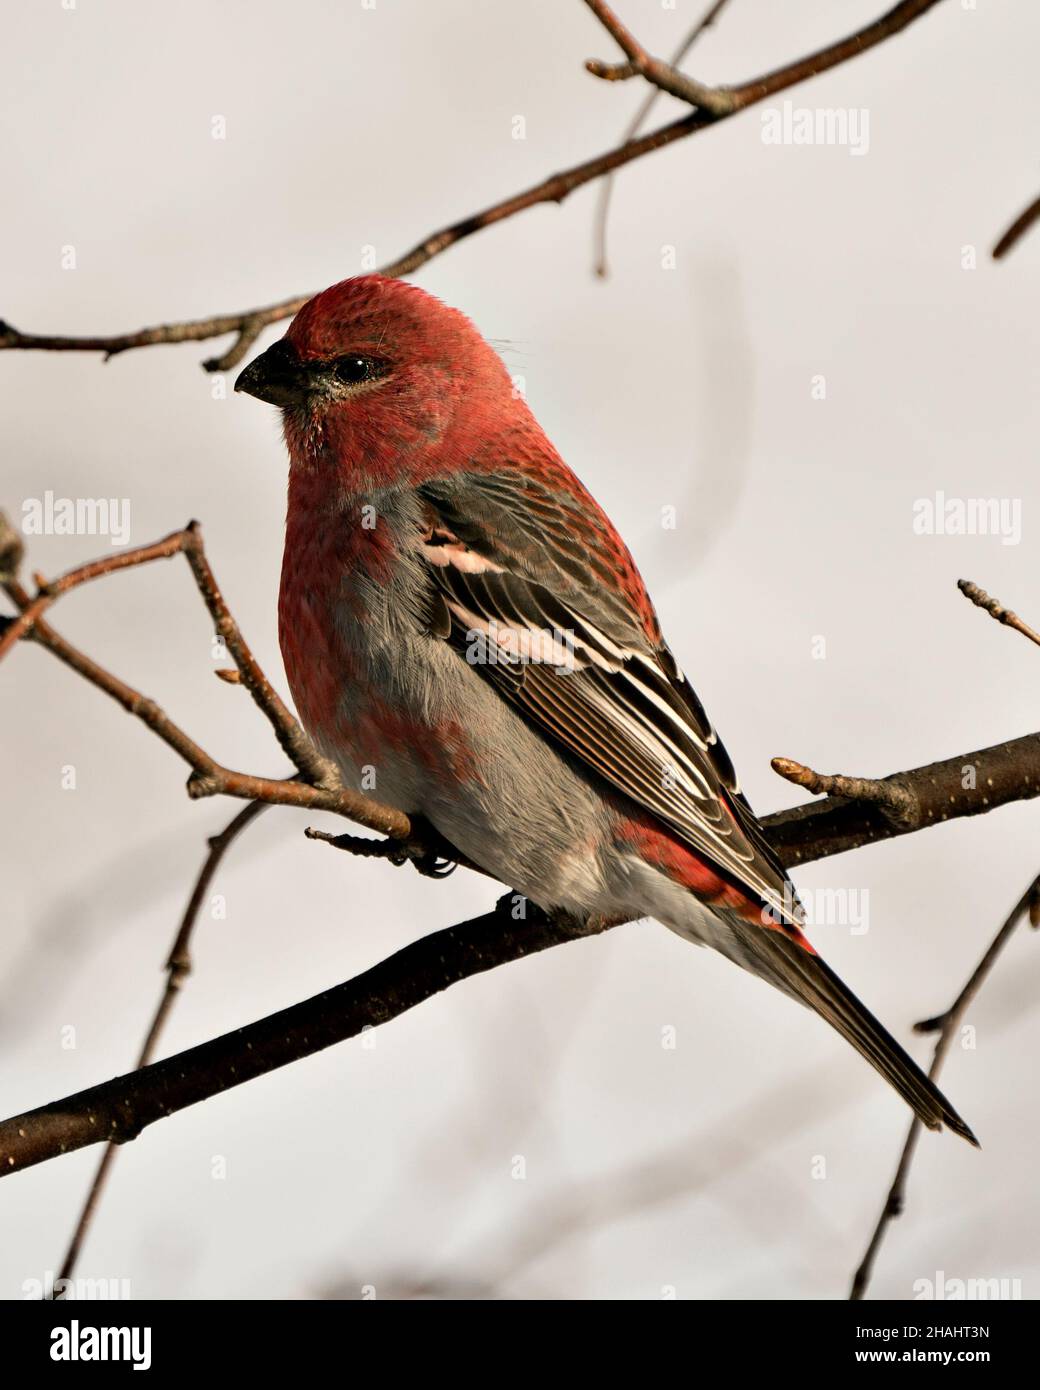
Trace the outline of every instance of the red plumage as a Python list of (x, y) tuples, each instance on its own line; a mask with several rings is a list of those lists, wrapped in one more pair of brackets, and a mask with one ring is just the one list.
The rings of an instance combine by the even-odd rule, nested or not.
[(237, 387), (281, 406), (290, 462), (288, 518), (279, 611), (280, 636), (289, 682), (304, 724), (348, 779), (411, 815), (422, 815), (450, 846), (542, 906), (614, 921), (651, 914), (688, 939), (714, 948), (821, 1014), (889, 1080), (927, 1125), (972, 1133), (916, 1065), (816, 955), (803, 933), (795, 893), (739, 789), (730, 760), (666, 644), (641, 577), (616, 529), (546, 437), (496, 354), (464, 315), (401, 281), (367, 275), (332, 287), (303, 306), (284, 338), (244, 371)]

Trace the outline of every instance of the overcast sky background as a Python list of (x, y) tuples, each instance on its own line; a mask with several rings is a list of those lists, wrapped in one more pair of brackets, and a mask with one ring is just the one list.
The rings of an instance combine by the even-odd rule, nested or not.
[[(964, 602), (954, 584), (964, 574), (1040, 623), (1036, 550), (1040, 232), (995, 268), (987, 248), (1038, 188), (1037, 8), (946, 0), (901, 37), (774, 102), (868, 111), (869, 150), (766, 145), (758, 109), (623, 170), (614, 193), (608, 281), (590, 274), (594, 188), (505, 222), (449, 251), (416, 277), (498, 342), (548, 433), (629, 538), (674, 649), (720, 729), (760, 814), (800, 800), (768, 767), (777, 753), (829, 770), (881, 775), (1035, 730), (1038, 652)], [(128, 1281), (139, 1297), (392, 1296), (416, 1284), (510, 1297), (835, 1298), (844, 1295), (890, 1180), (909, 1116), (879, 1078), (823, 1023), (725, 962), (646, 922), (540, 955), (452, 989), (381, 1030), (175, 1116), (123, 1150), (78, 1271)], [(578, 0), (200, 3), (48, 2), (8, 6), (3, 123), (2, 316), (28, 332), (100, 333), (263, 304), (358, 273), (366, 246), (386, 262), (435, 229), (612, 145), (644, 93), (590, 78), (582, 61), (618, 54)], [(185, 798), (185, 767), (155, 739), (45, 653), (22, 646), (2, 666), (4, 929), (0, 942), (0, 1109), (12, 1115), (128, 1069), (158, 998), (163, 962), (205, 843), (236, 807)], [(207, 344), (147, 349), (104, 364), (88, 355), (3, 354), (3, 507), (18, 521), (27, 498), (129, 498), (133, 545), (200, 517), (213, 566), (261, 662), (284, 691), (275, 617), (287, 473), (276, 412), (247, 397), (215, 398)], [(227, 918), (199, 922), (192, 976), (163, 1042), (181, 1050), (345, 980), (419, 935), (488, 908), (494, 889), (463, 871), (441, 884), (305, 842), (303, 827), (333, 820), (272, 809), (233, 851), (216, 884)], [(980, 1154), (948, 1135), (922, 1137), (904, 1217), (883, 1248), (872, 1293), (901, 1300), (935, 1277), (1016, 1279), (1032, 1298), (1040, 1280), (1035, 1063), (1040, 941), (1023, 929), (969, 1014), (976, 1047), (952, 1052), (943, 1085), (984, 1144)], [(1028, 803), (806, 867), (797, 885), (867, 893), (869, 931), (819, 925), (815, 945), (921, 1060), (929, 1053), (909, 1027), (947, 1005), (1037, 867), (1037, 808)], [(224, 763), (277, 777), (287, 768), (247, 694), (214, 679), (209, 623), (181, 561), (86, 586), (54, 611), (55, 626), (161, 704)], [(707, 81), (741, 80), (835, 38), (884, 4), (735, 0), (689, 67)], [(57, 1266), (100, 1151), (93, 1148), (14, 1176), (0, 1187), (0, 1293), (10, 1298)], [(936, 493), (1019, 503), (1021, 538), (914, 535), (913, 503)], [(621, 12), (654, 53), (670, 52), (704, 4), (628, 3)], [(108, 549), (104, 536), (33, 537), (29, 565), (52, 575)]]

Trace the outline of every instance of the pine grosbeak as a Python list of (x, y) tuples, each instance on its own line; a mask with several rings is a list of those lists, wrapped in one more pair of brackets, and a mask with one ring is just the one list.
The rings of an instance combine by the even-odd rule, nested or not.
[(287, 526), (279, 605), (280, 640), (288, 678), (303, 724), (352, 785), (369, 787), (380, 800), (426, 820), (457, 851), (544, 909), (614, 921), (651, 915), (690, 941), (709, 945), (817, 1012), (869, 1060), (930, 1128), (949, 1127), (975, 1143), (970, 1130), (922, 1071), (818, 956), (801, 930), (793, 889), (738, 786), (729, 757), (665, 642), (639, 572), (613, 526), (546, 437), (496, 354), (464, 315), (405, 282), (369, 275), (341, 282), (307, 302), (280, 340), (242, 371), (235, 388), (281, 407), (290, 463)]

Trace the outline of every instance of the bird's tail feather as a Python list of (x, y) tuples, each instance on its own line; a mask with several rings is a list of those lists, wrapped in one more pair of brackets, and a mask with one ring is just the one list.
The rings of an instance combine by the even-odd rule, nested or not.
[(974, 1134), (927, 1075), (819, 956), (786, 935), (782, 930), (766, 930), (727, 913), (729, 922), (743, 952), (741, 963), (818, 1013), (859, 1051), (909, 1104), (923, 1124), (932, 1130), (946, 1126), (978, 1148)]

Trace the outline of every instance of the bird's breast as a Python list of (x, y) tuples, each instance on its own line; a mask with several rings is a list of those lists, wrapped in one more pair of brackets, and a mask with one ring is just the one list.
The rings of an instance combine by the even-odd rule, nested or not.
[(414, 644), (427, 641), (417, 617), (423, 606), (421, 587), (426, 578), (408, 540), (418, 534), (414, 520), (392, 497), (364, 496), (346, 499), (334, 509), (302, 506), (291, 490), (279, 600), (279, 638), (289, 686), (303, 725), (328, 753), (366, 765), (387, 738), (392, 742), (417, 737), (423, 716), (420, 681), (413, 692), (407, 685), (408, 671), (424, 669)]

